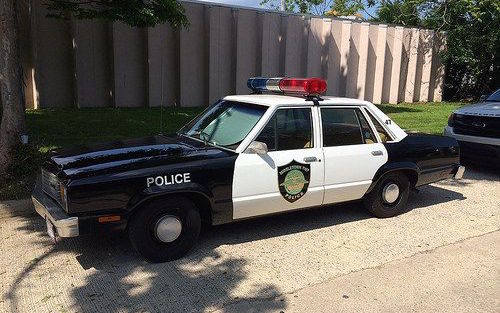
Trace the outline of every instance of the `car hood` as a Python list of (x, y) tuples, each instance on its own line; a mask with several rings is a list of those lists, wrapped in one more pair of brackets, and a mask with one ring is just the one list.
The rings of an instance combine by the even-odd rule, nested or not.
[(183, 136), (173, 135), (166, 136), (161, 135), (142, 138), (123, 140), (91, 145), (80, 146), (67, 149), (56, 150), (50, 158), (45, 167), (65, 178), (78, 178), (84, 176), (90, 176), (105, 173), (126, 171), (139, 168), (150, 167), (182, 162), (200, 158), (220, 155), (229, 153), (226, 151)]
[(500, 117), (500, 102), (482, 102), (474, 104), (465, 106), (455, 111), (455, 113), (460, 114), (472, 115), (487, 116), (491, 116)]

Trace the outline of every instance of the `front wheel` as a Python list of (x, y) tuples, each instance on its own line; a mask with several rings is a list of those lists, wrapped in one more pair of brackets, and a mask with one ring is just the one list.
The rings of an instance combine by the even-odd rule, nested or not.
[(374, 188), (365, 198), (365, 206), (374, 216), (381, 218), (385, 218), (394, 216), (403, 213), (406, 209), (407, 202), (409, 194), (410, 183), (408, 178), (403, 172), (394, 172), (386, 175), (380, 180)]
[(157, 263), (175, 260), (185, 255), (196, 243), (200, 232), (201, 224), (201, 219), (198, 211), (192, 202), (184, 198), (169, 198), (155, 201), (139, 209), (139, 211), (132, 216), (128, 228), (129, 238), (134, 249), (150, 262)]

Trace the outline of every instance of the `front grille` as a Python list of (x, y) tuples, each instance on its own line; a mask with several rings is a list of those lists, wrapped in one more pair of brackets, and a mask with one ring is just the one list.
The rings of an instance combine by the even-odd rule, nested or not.
[(453, 129), (456, 134), (475, 136), (481, 137), (500, 138), (500, 117), (482, 116), (455, 114), (453, 122)]
[(63, 202), (61, 198), (60, 189), (60, 182), (58, 178), (57, 178), (55, 174), (48, 172), (42, 169), (42, 191), (55, 200), (63, 207), (64, 207), (62, 204)]

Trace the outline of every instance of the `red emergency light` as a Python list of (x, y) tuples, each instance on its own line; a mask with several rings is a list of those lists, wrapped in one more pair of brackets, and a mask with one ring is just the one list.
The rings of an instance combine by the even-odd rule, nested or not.
[(269, 91), (298, 94), (307, 95), (319, 95), (324, 93), (327, 88), (327, 84), (325, 80), (320, 78), (270, 78), (256, 77), (254, 78), (250, 78), (247, 82), (247, 86), (255, 92)]

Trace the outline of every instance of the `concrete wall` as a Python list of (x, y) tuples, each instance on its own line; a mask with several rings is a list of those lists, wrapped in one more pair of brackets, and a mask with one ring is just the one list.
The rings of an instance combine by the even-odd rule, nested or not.
[(73, 20), (69, 21), (48, 19), (41, 0), (34, 0), (30, 15), (26, 13), (26, 27), (22, 29), (23, 64), (27, 108), (74, 107), (114, 107), (205, 106), (228, 94), (249, 94), (246, 81), (251, 76), (311, 76), (322, 77), (328, 81), (328, 95), (353, 97), (379, 103), (441, 101), (444, 69), (438, 54), (446, 48), (446, 37), (428, 30), (398, 27), (347, 20), (307, 16), (184, 1), (184, 6), (191, 25), (189, 29), (173, 30), (167, 24), (145, 29), (133, 28), (119, 22), (113, 23), (94, 20)]

